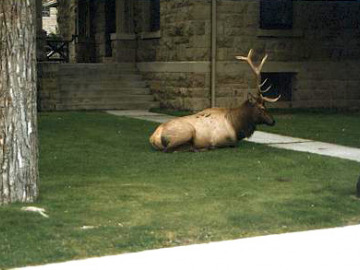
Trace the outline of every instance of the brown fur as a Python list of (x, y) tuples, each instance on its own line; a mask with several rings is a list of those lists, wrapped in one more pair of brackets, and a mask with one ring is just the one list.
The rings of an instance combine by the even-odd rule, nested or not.
[(201, 150), (211, 149), (219, 147), (235, 146), (238, 141), (246, 137), (250, 137), (256, 129), (256, 125), (261, 124), (273, 125), (274, 121), (271, 115), (266, 112), (263, 102), (259, 99), (254, 102), (247, 100), (240, 107), (231, 109), (221, 108), (215, 108), (207, 109), (195, 114), (183, 117), (176, 118), (160, 125), (155, 131), (150, 138), (150, 142), (155, 149), (165, 151), (172, 151), (182, 149), (192, 150), (196, 151)]

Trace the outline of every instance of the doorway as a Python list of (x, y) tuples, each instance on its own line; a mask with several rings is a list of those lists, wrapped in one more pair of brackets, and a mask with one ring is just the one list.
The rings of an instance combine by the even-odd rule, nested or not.
[(112, 47), (111, 34), (116, 32), (116, 5), (115, 0), (107, 0), (105, 3), (105, 56), (108, 57), (112, 57)]

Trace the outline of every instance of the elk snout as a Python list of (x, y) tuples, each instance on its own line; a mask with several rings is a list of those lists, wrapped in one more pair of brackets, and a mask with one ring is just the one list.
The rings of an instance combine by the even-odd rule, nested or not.
[(269, 126), (274, 126), (276, 122), (273, 117), (269, 114), (266, 114), (263, 118), (263, 124), (265, 124)]
[(274, 126), (276, 122), (273, 118), (272, 121), (267, 124), (270, 126)]

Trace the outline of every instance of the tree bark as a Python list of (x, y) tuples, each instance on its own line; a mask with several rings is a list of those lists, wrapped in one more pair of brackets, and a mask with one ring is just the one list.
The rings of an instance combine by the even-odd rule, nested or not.
[(34, 0), (1, 0), (0, 5), (0, 69), (1, 73), (0, 78), (0, 205), (15, 202), (32, 202), (38, 197), (38, 160), (36, 92), (36, 17)]

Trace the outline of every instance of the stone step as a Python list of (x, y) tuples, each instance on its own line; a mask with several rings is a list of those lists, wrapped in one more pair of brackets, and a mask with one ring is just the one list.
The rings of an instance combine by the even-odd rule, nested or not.
[(110, 88), (104, 88), (104, 87), (100, 89), (78, 89), (75, 91), (70, 91), (66, 89), (60, 91), (60, 95), (65, 96), (113, 96), (132, 95), (151, 95), (150, 89), (146, 88), (120, 88), (116, 89)]
[(68, 75), (76, 74), (81, 75), (87, 75), (92, 76), (98, 74), (140, 74), (138, 70), (134, 67), (135, 68), (123, 68), (112, 65), (108, 66), (109, 65), (106, 65), (102, 66), (93, 66), (95, 67), (89, 66), (85, 66), (75, 67), (67, 66), (61, 67), (60, 74), (61, 76)]
[(124, 73), (122, 72), (114, 73), (98, 72), (95, 71), (91, 72), (70, 72), (66, 74), (60, 74), (59, 79), (61, 81), (70, 81), (84, 80), (88, 81), (107, 80), (141, 80), (143, 79), (141, 75), (137, 73)]
[(116, 60), (112, 57), (102, 57), (102, 61), (101, 62), (103, 63), (112, 64), (116, 63)]
[[(60, 75), (58, 78), (59, 88), (59, 103), (56, 109), (63, 110), (99, 110), (118, 109), (116, 110), (142, 109), (146, 110), (155, 107), (159, 107), (159, 103), (154, 101), (154, 98), (147, 87), (147, 83), (143, 80), (141, 75), (134, 63), (105, 63), (87, 64), (66, 64), (61, 66)], [(51, 97), (41, 96), (42, 100), (51, 99)]]
[(70, 83), (68, 82), (59, 82), (60, 84), (60, 91), (76, 91), (85, 90), (83, 91), (90, 90), (90, 91), (97, 90), (105, 89), (107, 90), (114, 89), (114, 90), (118, 89), (139, 88), (146, 88), (147, 84), (143, 81), (95, 81), (91, 83), (90, 83), (83, 81), (75, 81)]
[(125, 95), (121, 96), (97, 96), (93, 97), (87, 96), (79, 96), (75, 97), (71, 96), (61, 96), (60, 98), (60, 102), (63, 103), (74, 104), (81, 103), (85, 104), (90, 103), (97, 103), (95, 102), (102, 103), (118, 103), (139, 102), (150, 102), (154, 101), (154, 97), (150, 95)]
[(157, 102), (143, 102), (145, 103), (137, 102), (127, 102), (129, 103), (125, 103), (117, 104), (118, 103), (102, 104), (97, 103), (89, 104), (58, 104), (56, 108), (58, 110), (150, 110), (148, 109), (159, 107), (159, 103)]
[(133, 63), (113, 63), (115, 64), (109, 63), (78, 63), (74, 64), (62, 64), (60, 69), (65, 71), (68, 70), (105, 70), (130, 71), (136, 71), (138, 72), (136, 65)]

